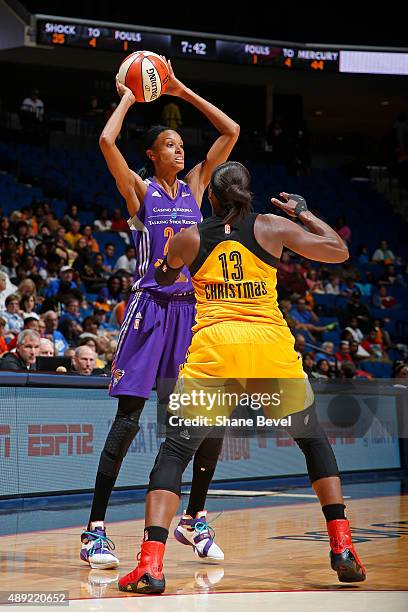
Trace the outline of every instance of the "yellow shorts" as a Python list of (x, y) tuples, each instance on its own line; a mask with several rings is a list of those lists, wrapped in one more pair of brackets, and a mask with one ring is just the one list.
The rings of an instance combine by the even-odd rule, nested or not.
[[(249, 324), (242, 322), (227, 322), (217, 324), (200, 330), (194, 335), (185, 362), (180, 368), (178, 389), (186, 393), (203, 388), (207, 391), (218, 389), (222, 392), (238, 392), (250, 394), (268, 394), (279, 393), (281, 400), (279, 406), (271, 406), (264, 411), (269, 417), (281, 417), (305, 409), (313, 403), (313, 393), (302, 367), (302, 363), (294, 348), (294, 338), (287, 326)], [(232, 411), (218, 405), (217, 412), (225, 414)]]

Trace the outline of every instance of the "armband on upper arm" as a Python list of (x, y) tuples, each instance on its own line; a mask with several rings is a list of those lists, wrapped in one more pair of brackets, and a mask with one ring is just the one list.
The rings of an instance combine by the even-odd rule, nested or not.
[(155, 279), (158, 284), (162, 286), (168, 286), (173, 285), (182, 270), (184, 266), (177, 268), (171, 268), (167, 262), (167, 256), (165, 256), (162, 262), (155, 272)]

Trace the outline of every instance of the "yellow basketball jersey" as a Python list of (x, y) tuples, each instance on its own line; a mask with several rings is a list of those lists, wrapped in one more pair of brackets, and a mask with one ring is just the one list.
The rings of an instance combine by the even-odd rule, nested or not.
[(197, 301), (196, 325), (192, 328), (195, 332), (203, 328), (220, 322), (233, 321), (253, 322), (263, 324), (287, 325), (277, 304), (276, 271), (279, 260), (260, 246), (254, 235), (254, 226), (257, 214), (250, 214), (245, 219), (227, 224), (219, 217), (213, 216), (198, 225), (200, 237), (200, 247), (198, 255), (190, 267), (190, 271)]

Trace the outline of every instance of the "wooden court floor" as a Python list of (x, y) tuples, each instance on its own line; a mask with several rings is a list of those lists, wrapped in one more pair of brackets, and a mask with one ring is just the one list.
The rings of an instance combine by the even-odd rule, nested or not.
[[(200, 562), (190, 547), (182, 546), (170, 537), (165, 558), (166, 594), (197, 594), (235, 592), (324, 590), (337, 591), (408, 590), (408, 496), (401, 495), (368, 499), (348, 500), (347, 511), (352, 524), (356, 549), (367, 571), (367, 582), (349, 586), (340, 584), (335, 573), (330, 568), (328, 558), (329, 548), (323, 517), (318, 503), (304, 503), (293, 505), (271, 505), (266, 507), (222, 512), (215, 522), (216, 540), (225, 551), (225, 560), (220, 564)], [(114, 540), (121, 563), (120, 571), (110, 570), (103, 571), (91, 570), (79, 558), (79, 536), (81, 527), (0, 536), (0, 558), (1, 562), (0, 591), (7, 591), (18, 588), (25, 591), (36, 590), (69, 591), (69, 599), (123, 597), (139, 597), (119, 592), (116, 585), (118, 577), (133, 569), (143, 530), (143, 522), (139, 520), (110, 523), (107, 534)]]

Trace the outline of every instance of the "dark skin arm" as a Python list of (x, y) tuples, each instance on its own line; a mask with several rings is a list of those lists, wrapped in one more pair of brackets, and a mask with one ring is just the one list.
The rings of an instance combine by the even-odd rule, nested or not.
[(240, 126), (222, 111), (187, 87), (175, 77), (170, 60), (166, 63), (168, 63), (171, 87), (167, 88), (166, 95), (176, 96), (184, 100), (202, 112), (220, 134), (214, 142), (207, 153), (205, 159), (191, 169), (184, 179), (191, 189), (198, 205), (200, 208), (204, 192), (210, 181), (211, 175), (216, 167), (227, 160), (234, 146), (238, 139), (240, 131)]
[[(348, 249), (344, 242), (332, 228), (309, 211), (304, 211), (299, 216), (300, 220), (309, 229), (309, 233), (291, 220), (275, 215), (259, 215), (256, 220), (254, 231), (257, 242), (268, 252), (276, 257), (280, 258), (284, 247), (312, 260), (330, 263), (339, 263), (348, 259)], [(170, 240), (167, 261), (168, 265), (174, 269), (179, 268), (185, 265), (189, 267), (195, 259), (199, 251), (200, 241), (198, 230), (195, 226), (183, 232), (177, 234)], [(289, 198), (289, 194), (282, 192), (281, 195), (288, 201), (282, 202), (272, 197), (271, 201), (289, 215), (295, 217), (294, 211), (297, 203)]]

